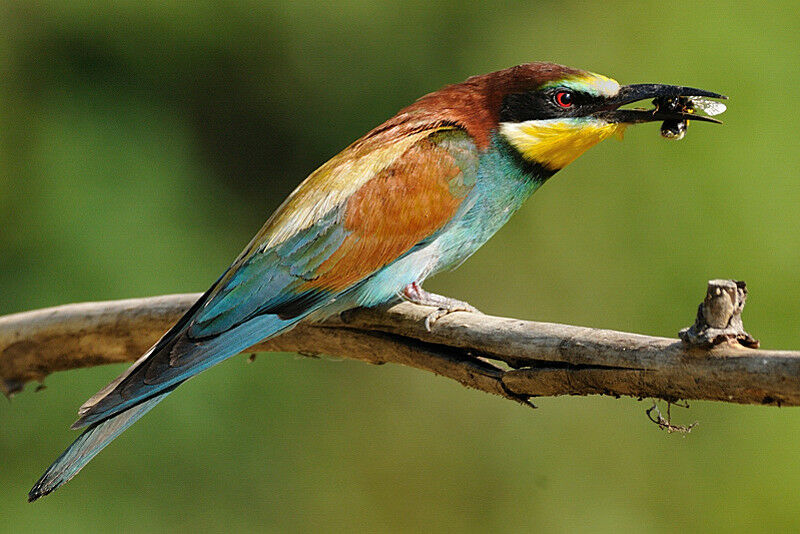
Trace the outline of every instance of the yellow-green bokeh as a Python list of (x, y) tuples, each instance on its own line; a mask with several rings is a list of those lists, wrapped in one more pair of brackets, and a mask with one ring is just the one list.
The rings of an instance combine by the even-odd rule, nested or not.
[[(290, 2), (5, 2), (0, 14), (0, 314), (71, 302), (204, 290), (230, 262), (276, 206), (309, 171), (416, 97), (467, 76), (534, 60), (550, 60), (610, 75), (623, 83), (660, 82), (699, 86), (732, 96), (723, 127), (694, 123), (682, 143), (662, 140), (653, 124), (630, 129), (623, 143), (609, 141), (593, 149), (549, 182), (498, 235), (459, 270), (431, 280), (427, 288), (462, 298), (489, 313), (671, 336), (690, 322), (708, 278), (744, 278), (752, 290), (744, 324), (769, 348), (800, 348), (800, 91), (800, 15), (795, 3), (605, 2)], [(248, 365), (240, 356), (189, 382), (113, 444), (64, 489), (32, 506), (24, 502), (28, 488), (76, 434), (68, 430), (78, 405), (123, 369), (108, 367), (53, 375), (39, 394), (31, 388), (0, 407), (0, 532), (309, 532), (550, 532), (797, 531), (800, 527), (800, 410), (701, 403), (674, 412), (683, 422), (701, 421), (688, 438), (663, 434), (644, 418), (648, 402), (602, 398), (540, 399), (537, 413), (411, 369), (269, 354)]]

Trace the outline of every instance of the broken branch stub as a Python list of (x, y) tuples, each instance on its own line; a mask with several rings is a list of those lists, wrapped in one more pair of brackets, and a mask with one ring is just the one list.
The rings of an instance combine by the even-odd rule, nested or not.
[(746, 347), (753, 348), (759, 348), (759, 341), (744, 330), (741, 314), (745, 305), (747, 294), (747, 289), (744, 281), (714, 279), (708, 282), (707, 293), (705, 299), (699, 306), (695, 323), (679, 332), (679, 337), (687, 344), (704, 348), (710, 348), (723, 342), (738, 343)]

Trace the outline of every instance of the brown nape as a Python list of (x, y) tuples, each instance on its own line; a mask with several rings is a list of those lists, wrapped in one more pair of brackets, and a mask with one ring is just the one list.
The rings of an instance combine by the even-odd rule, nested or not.
[(524, 64), (491, 73), (471, 77), (464, 82), (447, 86), (435, 92), (425, 95), (409, 106), (403, 109), (394, 117), (365, 136), (367, 138), (396, 128), (401, 125), (410, 128), (428, 126), (438, 123), (451, 123), (463, 127), (475, 140), (479, 148), (484, 149), (490, 144), (490, 132), (498, 126), (498, 115), (505, 95), (534, 90), (549, 82), (571, 76), (584, 74), (584, 71), (556, 64), (538, 62)]

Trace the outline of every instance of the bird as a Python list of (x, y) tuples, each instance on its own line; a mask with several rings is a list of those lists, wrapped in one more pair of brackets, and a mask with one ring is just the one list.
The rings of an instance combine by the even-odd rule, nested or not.
[(684, 109), (622, 108), (639, 101), (689, 97), (726, 98), (721, 94), (683, 86), (656, 84), (621, 85), (609, 77), (557, 64), (536, 61), (473, 77), (423, 96), (363, 136), (314, 171), (280, 205), (231, 265), (170, 330), (130, 367), (82, 405), (73, 428), (85, 430), (48, 469), (29, 492), (28, 501), (40, 499), (69, 481), (103, 448), (188, 379), (263, 340), (276, 336), (304, 321), (318, 321), (352, 308), (383, 304), (399, 298), (436, 308), (425, 322), (430, 329), (441, 316), (458, 311), (478, 312), (468, 303), (427, 292), (421, 284), (435, 273), (457, 267), (493, 236), (540, 186), (596, 143), (621, 134), (629, 125), (648, 122), (694, 120), (719, 122)]

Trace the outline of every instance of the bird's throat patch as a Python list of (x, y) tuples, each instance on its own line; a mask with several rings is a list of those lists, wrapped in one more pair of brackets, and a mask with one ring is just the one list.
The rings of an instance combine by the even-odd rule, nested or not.
[(627, 125), (619, 123), (611, 123), (595, 119), (579, 118), (534, 120), (517, 123), (505, 122), (500, 124), (500, 132), (510, 145), (516, 149), (525, 160), (537, 163), (550, 170), (556, 171), (566, 166), (591, 147), (603, 140), (613, 136), (621, 137)]

